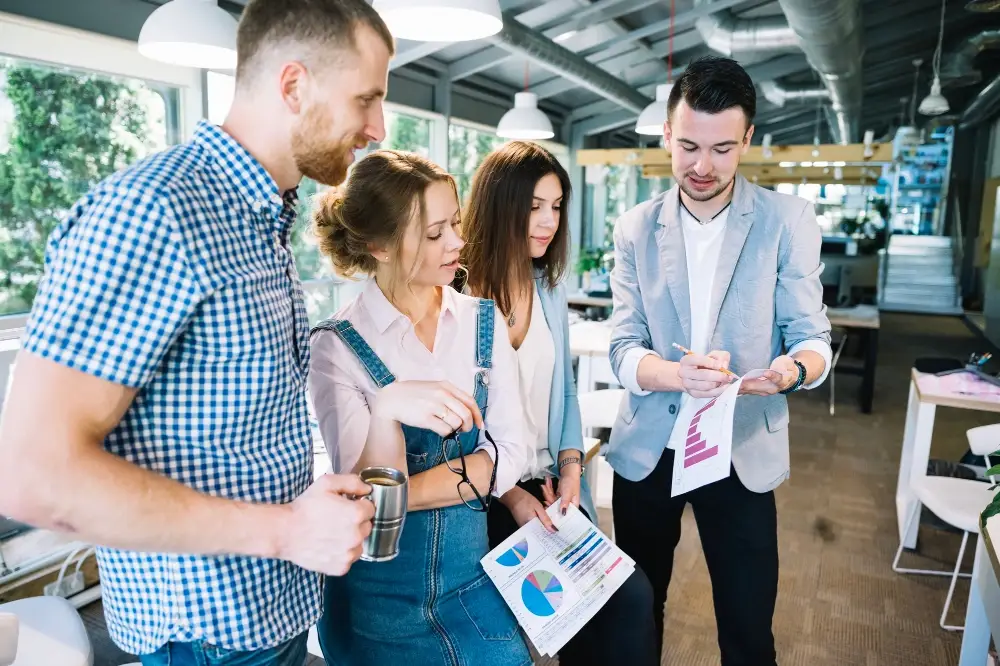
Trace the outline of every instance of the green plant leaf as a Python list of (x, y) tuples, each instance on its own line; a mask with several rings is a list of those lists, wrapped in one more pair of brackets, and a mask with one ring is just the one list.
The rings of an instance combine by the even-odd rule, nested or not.
[(1000, 513), (1000, 495), (997, 495), (984, 510), (981, 515), (984, 522), (985, 521)]
[(1000, 464), (995, 465), (987, 470), (986, 475), (989, 476), (1000, 475)]

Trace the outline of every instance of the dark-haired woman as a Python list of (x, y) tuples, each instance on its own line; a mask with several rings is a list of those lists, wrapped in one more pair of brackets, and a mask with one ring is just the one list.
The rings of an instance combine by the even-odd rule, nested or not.
[[(566, 171), (551, 153), (534, 143), (517, 141), (506, 144), (486, 157), (474, 177), (462, 229), (466, 244), (462, 252), (467, 292), (495, 301), (504, 319), (506, 331), (516, 356), (521, 403), (531, 455), (519, 482), (491, 507), (488, 517), (490, 544), (494, 548), (522, 525), (537, 517), (547, 526), (552, 525), (544, 507), (558, 501), (564, 507), (574, 503), (595, 523), (598, 518), (582, 476), (583, 448), (582, 427), (569, 349), (567, 300), (561, 281), (567, 263), (569, 236), (566, 222), (570, 183)], [(625, 664), (643, 666), (659, 665), (652, 612), (652, 592), (645, 574), (638, 568), (609, 601), (559, 653), (561, 666)]]
[(324, 613), (317, 628), (326, 661), (337, 666), (397, 664), (404, 666), (526, 666), (531, 658), (512, 613), (479, 564), (488, 551), (486, 513), (491, 493), (503, 494), (517, 482), (527, 458), (517, 394), (515, 361), (503, 321), (492, 302), (457, 293), (452, 288), (462, 246), (458, 199), (452, 176), (422, 157), (397, 151), (377, 151), (358, 161), (344, 188), (322, 194), (313, 220), (321, 249), (342, 276), (369, 275), (362, 293), (331, 318), (317, 325), (312, 338), (309, 386), (323, 438), (337, 472), (351, 473), (374, 464), (405, 470), (409, 478), (408, 511), (396, 558), (382, 563), (356, 562), (346, 576), (326, 578)]

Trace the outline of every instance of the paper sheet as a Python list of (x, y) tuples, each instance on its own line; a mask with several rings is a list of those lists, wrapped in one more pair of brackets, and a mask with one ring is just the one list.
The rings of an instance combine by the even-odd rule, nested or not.
[(752, 381), (766, 373), (766, 369), (756, 369), (745, 374), (730, 385), (725, 392), (712, 399), (704, 398), (687, 400), (678, 418), (675, 427), (682, 427), (685, 434), (683, 450), (675, 451), (672, 484), (672, 498), (730, 476), (731, 465), (733, 418), (740, 387), (744, 380)]
[(635, 563), (573, 505), (563, 517), (557, 501), (546, 511), (560, 531), (550, 534), (537, 518), (526, 524), (481, 560), (484, 569), (500, 592), (528, 637), (542, 656), (554, 656), (593, 616), (634, 571)]

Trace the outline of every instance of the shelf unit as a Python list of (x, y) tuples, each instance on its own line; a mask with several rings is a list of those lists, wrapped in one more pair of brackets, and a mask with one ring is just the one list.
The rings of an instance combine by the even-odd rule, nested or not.
[(893, 167), (891, 225), (892, 233), (914, 235), (942, 235), (947, 203), (949, 177), (953, 152), (954, 127), (942, 127), (933, 131), (928, 141), (897, 141), (894, 147), (895, 162)]

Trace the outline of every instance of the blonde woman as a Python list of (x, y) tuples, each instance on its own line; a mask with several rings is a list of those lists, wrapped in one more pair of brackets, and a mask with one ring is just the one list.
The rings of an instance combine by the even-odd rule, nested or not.
[(356, 472), (369, 465), (390, 465), (409, 473), (409, 509), (397, 558), (384, 563), (357, 562), (344, 578), (327, 578), (325, 612), (318, 629), (325, 657), (333, 665), (404, 663), (408, 666), (523, 666), (531, 660), (512, 614), (478, 562), (489, 551), (486, 515), (493, 495), (502, 495), (516, 484), (529, 457), (521, 423), (515, 357), (502, 319), (492, 301), (461, 295), (452, 289), (462, 247), (458, 199), (453, 179), (436, 165), (414, 154), (378, 150), (359, 161), (343, 190), (325, 194), (313, 218), (321, 249), (342, 276), (370, 275), (361, 295), (313, 331), (309, 385), (323, 437), (337, 472)]

